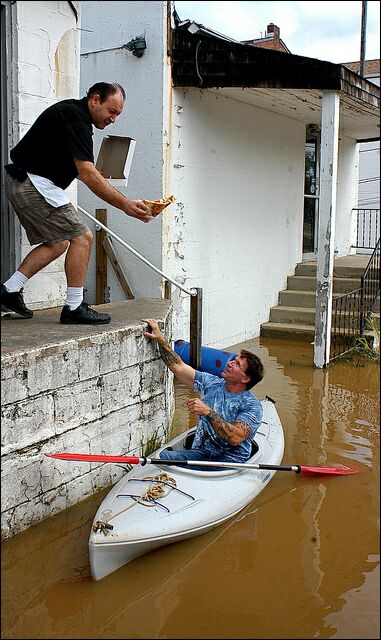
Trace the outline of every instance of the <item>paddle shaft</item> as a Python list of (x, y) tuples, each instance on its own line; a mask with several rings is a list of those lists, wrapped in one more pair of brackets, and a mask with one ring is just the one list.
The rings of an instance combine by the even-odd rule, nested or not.
[(130, 464), (139, 464), (143, 465), (148, 464), (197, 467), (196, 466), (237, 469), (251, 469), (281, 471), (291, 471), (297, 474), (320, 475), (318, 474), (335, 475), (346, 475), (358, 472), (348, 467), (316, 467), (297, 465), (288, 465), (290, 466), (263, 464), (226, 462), (195, 460), (180, 460), (131, 456), (116, 456), (100, 454), (57, 453), (53, 454), (44, 453), (45, 456), (62, 460), (92, 462), (106, 462)]
[(160, 464), (180, 466), (191, 466), (189, 467), (197, 466), (225, 468), (251, 469), (262, 470), (287, 471), (293, 471), (296, 473), (301, 473), (301, 467), (297, 465), (293, 466), (287, 466), (263, 464), (225, 462), (221, 462), (198, 460), (182, 460), (160, 459), (145, 458), (145, 461), (140, 464)]
[(201, 460), (180, 460), (156, 458), (151, 458), (144, 456), (117, 456), (98, 454), (84, 454), (68, 453), (48, 454), (44, 454), (48, 457), (64, 460), (92, 462), (107, 462), (131, 464), (142, 464), (140, 465), (150, 464), (176, 466), (201, 466), (245, 469), (270, 470), (274, 470), (293, 471), (297, 473), (301, 473), (301, 468), (299, 465), (291, 466), (286, 466), (262, 464), (207, 461)]

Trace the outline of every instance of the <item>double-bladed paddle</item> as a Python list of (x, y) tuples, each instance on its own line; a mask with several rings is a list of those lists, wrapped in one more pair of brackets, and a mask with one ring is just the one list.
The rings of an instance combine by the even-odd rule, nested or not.
[(59, 453), (53, 454), (45, 453), (45, 456), (61, 460), (72, 461), (95, 462), (123, 463), (132, 465), (137, 464), (143, 465), (148, 464), (182, 466), (194, 467), (196, 466), (241, 469), (274, 470), (275, 471), (292, 471), (297, 474), (312, 475), (345, 475), (357, 473), (357, 470), (345, 466), (339, 467), (329, 467), (327, 466), (315, 467), (300, 465), (293, 465), (289, 466), (265, 464), (243, 463), (238, 463), (192, 460), (178, 460), (132, 456), (120, 456), (89, 454), (67, 453)]

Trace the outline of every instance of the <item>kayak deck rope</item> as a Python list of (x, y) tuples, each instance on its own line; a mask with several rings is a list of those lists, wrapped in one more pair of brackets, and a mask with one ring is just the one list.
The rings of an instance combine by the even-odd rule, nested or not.
[[(109, 510), (102, 512), (103, 519), (95, 522), (92, 528), (94, 532), (101, 532), (105, 535), (114, 528), (110, 523), (111, 520), (120, 515), (138, 503), (144, 506), (159, 506), (163, 508), (168, 512), (171, 512), (167, 507), (159, 502), (158, 499), (167, 496), (172, 490), (176, 490), (194, 500), (194, 497), (177, 488), (176, 484), (176, 480), (163, 471), (154, 476), (149, 476), (142, 479), (138, 478), (132, 478), (127, 481), (149, 482), (151, 484), (143, 495), (127, 494), (118, 494), (117, 497), (128, 497), (132, 499), (133, 503), (117, 513), (113, 513)], [(166, 492), (166, 487), (169, 487)]]

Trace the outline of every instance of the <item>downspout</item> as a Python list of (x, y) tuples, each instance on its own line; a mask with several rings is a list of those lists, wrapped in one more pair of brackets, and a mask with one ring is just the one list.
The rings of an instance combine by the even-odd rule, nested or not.
[(338, 150), (339, 128), (339, 93), (331, 90), (323, 91), (321, 124), (320, 193), (318, 232), (315, 329), (314, 352), (314, 365), (318, 368), (328, 367), (329, 362), (331, 335), (333, 281), (335, 234), (337, 183)]

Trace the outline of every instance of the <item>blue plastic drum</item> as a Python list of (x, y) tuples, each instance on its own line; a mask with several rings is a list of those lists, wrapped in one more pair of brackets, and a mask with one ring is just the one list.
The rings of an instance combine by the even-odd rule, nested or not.
[[(201, 371), (213, 374), (219, 377), (229, 361), (235, 358), (237, 354), (207, 347), (201, 347)], [(189, 364), (190, 352), (190, 343), (183, 340), (177, 340), (174, 344), (174, 350), (176, 354), (180, 356), (183, 361), (187, 364)]]

